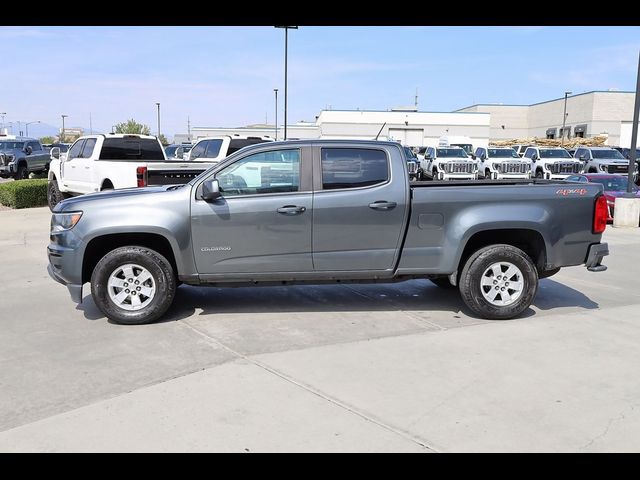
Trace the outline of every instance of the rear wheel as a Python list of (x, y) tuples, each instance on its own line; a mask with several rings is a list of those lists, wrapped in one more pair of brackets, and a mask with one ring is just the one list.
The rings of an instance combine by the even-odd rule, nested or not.
[(468, 307), (481, 317), (488, 319), (509, 319), (517, 316), (530, 306), (537, 292), (538, 282), (538, 275), (535, 265), (528, 255), (521, 250), (510, 245), (498, 244), (482, 248), (469, 257), (462, 271), (460, 278), (460, 290), (463, 300)]
[(173, 301), (176, 287), (176, 276), (169, 261), (156, 251), (144, 247), (126, 246), (111, 251), (98, 262), (91, 277), (91, 290), (94, 301), (103, 314), (117, 323), (135, 325), (150, 323), (160, 318), (167, 310)]

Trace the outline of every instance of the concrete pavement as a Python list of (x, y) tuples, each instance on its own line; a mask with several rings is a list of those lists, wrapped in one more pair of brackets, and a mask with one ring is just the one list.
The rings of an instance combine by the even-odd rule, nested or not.
[(175, 305), (163, 323), (131, 328), (110, 323), (97, 311), (86, 288), (84, 303), (76, 308), (64, 288), (46, 275), (49, 210), (0, 211), (0, 269), (4, 280), (0, 298), (0, 451), (599, 451), (640, 451), (640, 383), (634, 381), (640, 360), (640, 328), (636, 320), (640, 294), (635, 288), (634, 266), (639, 263), (640, 230), (608, 229), (605, 235), (613, 254), (605, 260), (610, 270), (599, 274), (588, 273), (583, 267), (568, 268), (542, 283), (534, 304), (521, 319), (489, 322), (472, 317), (455, 292), (445, 292), (423, 280), (387, 285), (338, 285), (223, 289), (180, 286)]

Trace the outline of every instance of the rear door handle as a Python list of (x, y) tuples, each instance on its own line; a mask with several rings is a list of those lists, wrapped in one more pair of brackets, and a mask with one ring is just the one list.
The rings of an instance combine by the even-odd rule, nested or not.
[(394, 202), (381, 201), (377, 201), (369, 204), (369, 208), (371, 208), (377, 210), (390, 210), (396, 207), (398, 203)]
[(306, 207), (302, 206), (288, 205), (277, 209), (277, 212), (281, 214), (288, 215), (296, 215), (302, 213), (306, 211)]

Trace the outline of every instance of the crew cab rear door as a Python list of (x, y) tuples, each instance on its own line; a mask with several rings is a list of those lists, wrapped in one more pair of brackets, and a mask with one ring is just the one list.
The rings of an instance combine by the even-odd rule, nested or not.
[(230, 273), (242, 278), (277, 272), (312, 272), (311, 242), (312, 196), (311, 187), (311, 148), (293, 145), (254, 151), (241, 156), (208, 177), (218, 179), (222, 196), (216, 200), (208, 202), (201, 199), (197, 187), (191, 210), (192, 241), (196, 266), (202, 279), (212, 281), (221, 273), (228, 281)]
[(399, 147), (389, 145), (373, 146), (351, 146), (323, 144), (314, 146), (313, 250), (313, 262), (315, 271), (347, 271), (372, 270), (392, 272), (397, 261), (408, 213), (409, 187), (404, 158)]

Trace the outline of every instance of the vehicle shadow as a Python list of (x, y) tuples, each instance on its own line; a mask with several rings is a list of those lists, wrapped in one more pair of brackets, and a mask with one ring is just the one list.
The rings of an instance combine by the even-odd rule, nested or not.
[[(172, 306), (159, 323), (165, 323), (189, 318), (201, 309), (200, 315), (227, 314), (239, 314), (327, 312), (440, 311), (463, 314), (471, 318), (480, 318), (464, 305), (457, 290), (439, 288), (427, 280), (413, 280), (394, 284), (345, 284), (256, 287), (194, 287), (183, 285), (177, 289), (175, 299)], [(550, 310), (563, 307), (575, 307), (587, 309), (598, 309), (598, 304), (579, 291), (556, 281), (545, 279), (540, 281), (540, 287), (533, 305), (541, 310)], [(89, 321), (105, 318), (88, 294), (77, 307)], [(525, 318), (535, 315), (535, 310), (530, 308), (517, 318)]]

